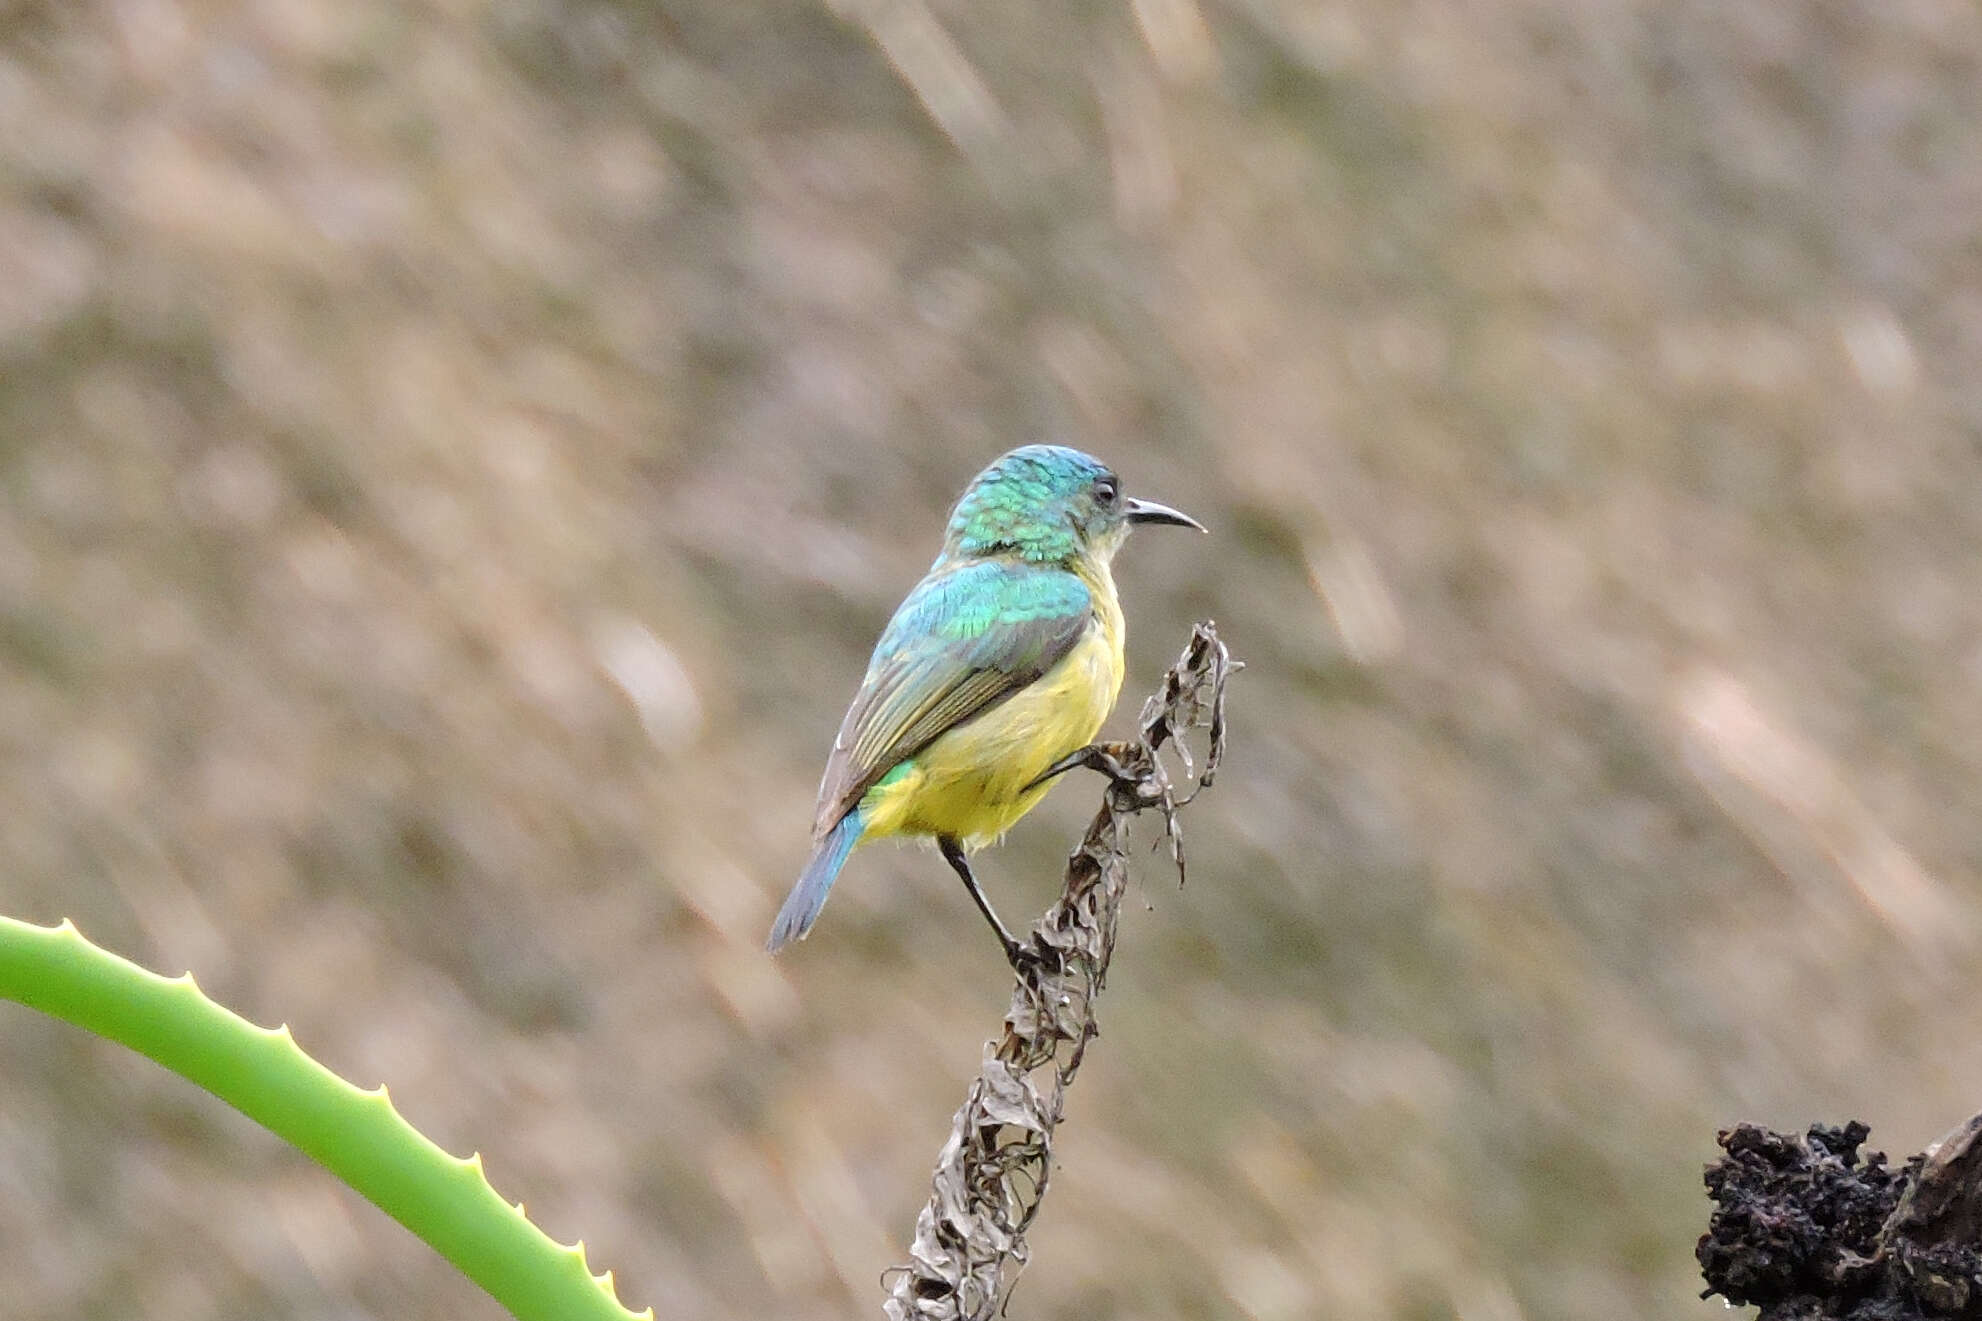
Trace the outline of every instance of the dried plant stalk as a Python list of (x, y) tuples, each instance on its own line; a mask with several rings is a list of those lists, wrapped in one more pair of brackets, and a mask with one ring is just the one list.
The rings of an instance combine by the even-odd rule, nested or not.
[[(1181, 880), (1185, 866), (1177, 810), (1212, 781), (1225, 747), (1224, 696), (1226, 679), (1239, 669), (1209, 621), (1197, 625), (1188, 646), (1141, 712), (1138, 740), (1108, 746), (1101, 762), (1111, 779), (1103, 803), (1067, 866), (1063, 894), (1032, 929), (1026, 945), (1033, 956), (1020, 973), (1001, 1036), (987, 1043), (983, 1070), (971, 1085), (933, 1172), (931, 1198), (918, 1216), (910, 1263), (894, 1271), (884, 1310), (891, 1321), (975, 1321), (992, 1316), (1029, 1253), (1026, 1235), (1050, 1181), (1053, 1137), (1063, 1112), (1064, 1097), (1097, 1030), (1095, 1007), (1113, 952), (1119, 910), (1128, 880), (1128, 820), (1151, 808), (1158, 812)], [(1167, 742), (1182, 767), (1182, 794), (1162, 754)], [(1204, 729), (1208, 745), (1201, 760), (1194, 757), (1186, 738)]]

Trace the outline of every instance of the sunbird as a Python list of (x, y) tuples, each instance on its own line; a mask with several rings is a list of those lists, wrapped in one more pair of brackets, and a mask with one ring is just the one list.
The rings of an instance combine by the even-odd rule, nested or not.
[(1027, 445), (1003, 455), (973, 479), (950, 514), (941, 552), (883, 631), (827, 761), (817, 800), (813, 850), (775, 921), (767, 945), (774, 952), (809, 933), (852, 849), (863, 841), (893, 836), (932, 837), (1017, 967), (1024, 955), (973, 876), (966, 853), (998, 839), (1045, 795), (1053, 778), (1090, 744), (1116, 700), (1124, 674), (1124, 620), (1109, 566), (1132, 525), (1150, 523), (1206, 529), (1177, 509), (1124, 496), (1117, 475), (1094, 457), (1060, 445)]

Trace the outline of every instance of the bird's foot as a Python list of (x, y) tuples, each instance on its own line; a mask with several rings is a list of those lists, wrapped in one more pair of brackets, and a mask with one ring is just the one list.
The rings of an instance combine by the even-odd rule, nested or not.
[(1107, 776), (1117, 788), (1135, 788), (1147, 781), (1147, 776), (1130, 768), (1126, 761), (1136, 749), (1136, 745), (1118, 742), (1089, 744), (1070, 753), (1053, 763), (1027, 786), (1028, 791), (1078, 767), (1091, 769)]
[(1007, 959), (1014, 973), (1023, 979), (1038, 973), (1048, 973), (1058, 971), (1061, 966), (1061, 960), (1057, 951), (1042, 945), (1036, 938), (1030, 942), (1021, 942), (1014, 939), (1007, 942), (1005, 949)]
[(1147, 808), (1157, 809), (1163, 820), (1163, 836), (1182, 881), (1185, 871), (1178, 812), (1181, 802), (1176, 794), (1167, 768), (1148, 742), (1091, 743), (1054, 762), (1033, 784), (1038, 784), (1078, 766), (1098, 771), (1109, 779), (1111, 799), (1117, 812), (1138, 812)]

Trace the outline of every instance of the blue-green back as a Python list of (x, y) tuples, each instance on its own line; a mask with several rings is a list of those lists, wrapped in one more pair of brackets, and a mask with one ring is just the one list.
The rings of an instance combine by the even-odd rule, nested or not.
[(878, 643), (861, 688), (845, 718), (822, 780), (815, 829), (829, 831), (875, 782), (951, 728), (982, 713), (1045, 673), (1071, 649), (1091, 623), (1091, 595), (1080, 578), (1068, 570), (1014, 559), (940, 560), (902, 603)]
[(876, 645), (868, 676), (898, 656), (937, 647), (957, 659), (1007, 668), (1035, 661), (1050, 639), (1071, 618), (1085, 616), (1091, 605), (1090, 591), (1076, 574), (1064, 570), (998, 560), (976, 560), (941, 565), (926, 576), (901, 604)]

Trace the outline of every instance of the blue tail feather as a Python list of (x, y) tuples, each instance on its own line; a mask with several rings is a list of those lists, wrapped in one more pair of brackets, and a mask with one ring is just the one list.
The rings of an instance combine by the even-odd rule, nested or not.
[(807, 934), (823, 907), (833, 884), (848, 856), (864, 831), (864, 823), (857, 808), (850, 812), (819, 841), (776, 918), (767, 945), (768, 950), (775, 952), (794, 940), (801, 939)]

